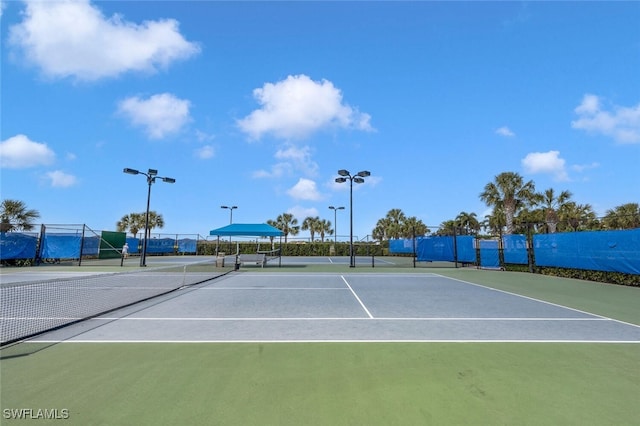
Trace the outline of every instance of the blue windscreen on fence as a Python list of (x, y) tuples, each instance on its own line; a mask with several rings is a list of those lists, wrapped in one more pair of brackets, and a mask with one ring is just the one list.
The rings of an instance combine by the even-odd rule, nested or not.
[(174, 248), (175, 240), (171, 238), (165, 238), (157, 239), (153, 238), (148, 240), (147, 245), (147, 253), (174, 253)]
[(453, 237), (443, 236), (436, 236), (434, 237), (425, 237), (417, 240), (417, 261), (454, 261), (454, 252)]
[(480, 266), (484, 268), (500, 268), (499, 253), (499, 244), (498, 240), (486, 240), (482, 239), (484, 240), (479, 240), (480, 256)]
[(0, 235), (0, 260), (21, 259), (34, 259), (35, 257), (38, 238), (36, 234), (31, 234), (12, 232), (2, 232)]
[(504, 262), (507, 264), (528, 264), (527, 245), (526, 235), (513, 234), (511, 235), (505, 235), (502, 237), (503, 245)]
[(41, 244), (40, 254), (40, 258), (45, 259), (80, 259), (80, 250), (82, 239), (82, 235), (78, 233), (61, 233), (59, 234), (45, 234)]
[(471, 236), (457, 236), (456, 238), (457, 260), (460, 262), (472, 263), (476, 262), (476, 251), (474, 245), (475, 237)]
[(534, 252), (536, 265), (604, 271), (640, 274), (640, 229), (613, 231), (575, 232), (534, 235)]
[(84, 237), (82, 245), (82, 256), (97, 256), (99, 253), (100, 237), (96, 236), (92, 236), (90, 237)]
[(185, 238), (187, 239), (181, 239), (177, 241), (178, 254), (179, 253), (196, 253), (197, 251), (197, 240), (191, 239)]
[(389, 241), (389, 252), (392, 254), (412, 254), (414, 251), (414, 241), (416, 240), (410, 239), (395, 239)]
[(127, 237), (126, 240), (127, 245), (128, 243), (129, 249), (129, 253), (131, 254), (135, 254), (139, 253), (139, 249), (140, 239), (132, 237)]

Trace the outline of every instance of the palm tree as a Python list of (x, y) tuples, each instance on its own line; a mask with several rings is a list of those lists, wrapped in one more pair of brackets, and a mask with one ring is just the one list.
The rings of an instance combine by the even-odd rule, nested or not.
[(522, 177), (518, 173), (512, 172), (503, 172), (495, 177), (494, 181), (487, 184), (479, 198), (489, 206), (500, 207), (504, 210), (507, 234), (512, 234), (514, 230), (514, 218), (517, 212), (522, 208), (531, 204), (535, 197), (535, 185), (532, 180), (525, 183)]
[(165, 224), (162, 215), (158, 214), (154, 211), (149, 211), (149, 227), (147, 233), (148, 233), (148, 237), (149, 239), (151, 235), (151, 231), (153, 228), (157, 228), (161, 229), (163, 228)]
[(613, 229), (625, 229), (640, 228), (640, 205), (637, 203), (627, 203), (622, 205), (621, 205), (607, 211), (603, 220), (603, 224), (606, 228)]
[(403, 225), (406, 220), (406, 216), (401, 209), (391, 209), (387, 214), (385, 218), (378, 220), (376, 227), (372, 233), (374, 238), (389, 239), (400, 239), (403, 235)]
[(559, 217), (562, 223), (571, 228), (571, 230), (576, 231), (580, 229), (599, 229), (599, 224), (595, 212), (590, 204), (578, 204), (571, 201), (562, 205), (559, 211)]
[(543, 206), (544, 218), (546, 224), (547, 232), (552, 233), (556, 232), (559, 219), (559, 212), (562, 208), (564, 204), (568, 202), (572, 195), (572, 193), (566, 190), (556, 196), (555, 192), (553, 188), (549, 188), (537, 196), (538, 202)]
[(388, 225), (388, 219), (384, 218), (383, 219), (379, 219), (375, 227), (372, 232), (372, 238), (379, 241), (383, 241), (388, 239), (387, 231)]
[(119, 232), (126, 232), (127, 230), (134, 236), (138, 235), (139, 230), (144, 228), (145, 222), (145, 213), (131, 213), (124, 216), (116, 223), (116, 230)]
[(414, 216), (405, 219), (402, 225), (402, 234), (404, 238), (414, 238), (414, 236), (423, 236), (430, 232), (426, 225), (421, 220)]
[(501, 235), (505, 227), (506, 223), (504, 212), (502, 207), (494, 206), (492, 214), (486, 215), (481, 225), (484, 230), (490, 234), (495, 235)]
[(319, 223), (318, 227), (318, 231), (320, 234), (321, 242), (323, 242), (324, 244), (325, 235), (333, 235), (334, 231), (332, 228), (332, 223), (326, 219), (322, 219)]
[[(128, 230), (132, 235), (136, 236), (141, 229), (144, 229), (146, 220), (146, 213), (131, 213), (124, 216), (116, 224), (116, 228), (118, 232), (125, 232)], [(162, 215), (154, 211), (149, 211), (149, 229), (147, 230), (145, 238), (149, 238), (151, 234), (151, 230), (154, 228), (163, 228), (165, 224)]]
[(0, 232), (21, 231), (28, 231), (32, 230), (34, 226), (33, 221), (41, 216), (38, 211), (33, 209), (27, 209), (26, 204), (20, 200), (4, 199), (0, 205)]
[(463, 211), (456, 217), (455, 222), (456, 226), (462, 229), (462, 234), (466, 235), (470, 235), (478, 232), (480, 228), (480, 224), (477, 219), (477, 213), (468, 213)]
[(300, 227), (297, 224), (298, 222), (296, 218), (294, 218), (292, 214), (288, 213), (283, 213), (277, 217), (276, 221), (274, 226), (279, 229), (284, 233), (285, 239), (285, 243), (287, 243), (287, 239), (289, 234), (294, 235), (298, 235)]
[(315, 234), (318, 230), (318, 225), (320, 221), (320, 219), (317, 215), (316, 217), (307, 217), (303, 220), (301, 228), (301, 230), (309, 230), (310, 234), (310, 238), (311, 242), (314, 242)]
[(436, 231), (436, 235), (441, 236), (453, 236), (455, 232), (455, 228), (457, 227), (457, 224), (455, 220), (448, 220), (441, 223), (437, 232)]

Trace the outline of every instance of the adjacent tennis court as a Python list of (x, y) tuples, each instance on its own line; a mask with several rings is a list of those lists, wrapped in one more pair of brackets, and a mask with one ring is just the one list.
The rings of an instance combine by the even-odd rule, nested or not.
[[(57, 415), (59, 423), (70, 424), (380, 424), (635, 424), (640, 416), (637, 397), (640, 387), (640, 293), (637, 289), (527, 274), (442, 268), (416, 270), (365, 266), (366, 258), (350, 269), (347, 259), (318, 258), (306, 265), (283, 258), (283, 267), (250, 267), (181, 274), (186, 283), (168, 292), (154, 270), (138, 271), (142, 286), (158, 296), (50, 331), (2, 349), (2, 424), (21, 424)], [(116, 285), (97, 289), (96, 295), (121, 291)], [(125, 284), (127, 293), (136, 285)]]
[(37, 337), (33, 341), (134, 342), (198, 342), (395, 341), (415, 341), (576, 342), (640, 342), (640, 326), (562, 306), (431, 273), (416, 274), (370, 273), (317, 273), (313, 274), (240, 272), (228, 275), (160, 297)]

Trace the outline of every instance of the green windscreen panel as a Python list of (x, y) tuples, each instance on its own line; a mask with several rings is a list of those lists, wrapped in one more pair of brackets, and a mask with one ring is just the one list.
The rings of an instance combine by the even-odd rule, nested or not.
[(99, 256), (100, 259), (111, 258), (117, 258), (121, 256), (121, 251), (126, 241), (126, 232), (118, 232), (102, 231), (101, 236)]

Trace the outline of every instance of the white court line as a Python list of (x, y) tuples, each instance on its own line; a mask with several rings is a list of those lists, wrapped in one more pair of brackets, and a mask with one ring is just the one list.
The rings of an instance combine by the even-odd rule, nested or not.
[(237, 287), (206, 287), (193, 289), (198, 291), (223, 290), (340, 290), (344, 291), (349, 289), (342, 287), (270, 287), (266, 286), (262, 287)]
[(370, 317), (369, 318), (357, 317), (251, 317), (97, 317), (89, 320), (106, 321), (120, 320), (129, 321), (252, 321), (256, 322), (265, 321), (345, 321), (364, 320), (369, 321), (373, 319), (377, 321), (463, 321), (525, 321), (538, 322), (553, 321), (567, 322), (583, 321), (587, 322), (610, 321), (614, 321), (606, 318), (520, 318), (516, 317), (512, 318), (507, 317), (485, 318), (460, 317), (456, 318), (440, 317), (416, 317), (406, 318), (384, 317)]
[(374, 318), (364, 304), (360, 299), (355, 292), (351, 287), (345, 278), (345, 277), (341, 275), (342, 280), (344, 281), (347, 286), (369, 317), (369, 318), (373, 319)]
[(26, 341), (26, 343), (50, 343), (63, 344), (86, 343), (109, 344), (139, 344), (143, 343), (156, 344), (160, 343), (167, 344), (265, 344), (273, 343), (276, 344), (289, 343), (360, 343), (471, 343), (475, 344), (480, 343), (514, 343), (518, 344), (531, 343), (535, 344), (544, 343), (560, 343), (564, 344), (568, 343), (591, 344), (640, 344), (640, 341), (608, 340), (515, 340), (500, 340), (496, 339), (486, 340), (452, 339), (450, 340), (436, 339), (432, 340), (426, 339), (422, 340), (416, 339), (380, 340), (374, 340), (370, 339), (362, 340), (355, 340), (351, 339), (337, 340), (332, 339), (326, 340), (321, 339), (315, 340), (303, 339), (305, 340), (83, 340), (76, 339), (72, 340), (36, 340)]
[(449, 277), (443, 275), (439, 275), (440, 277), (456, 281), (470, 285), (511, 295), (541, 303), (569, 310), (576, 312), (593, 316), (613, 321), (638, 328), (640, 328), (640, 325), (627, 322), (604, 316), (590, 312), (547, 301), (528, 296), (523, 295), (487, 286), (455, 278)]

